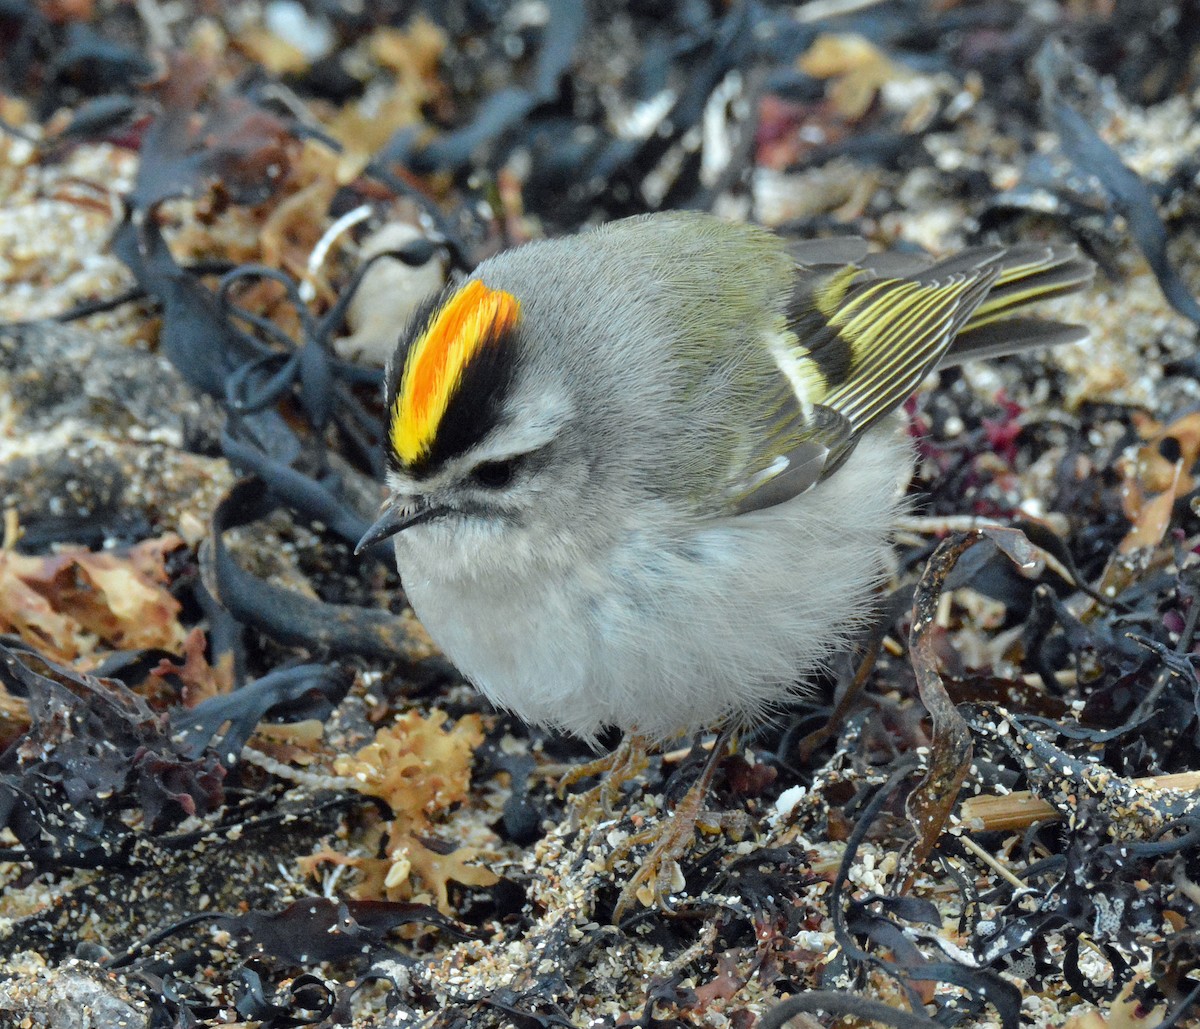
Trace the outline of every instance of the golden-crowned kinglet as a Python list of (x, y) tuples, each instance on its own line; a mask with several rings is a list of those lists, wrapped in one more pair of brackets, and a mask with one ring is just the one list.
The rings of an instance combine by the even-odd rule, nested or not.
[(572, 238), (532, 243), (492, 258), (425, 304), (403, 334), (388, 373), (389, 500), (359, 548), (393, 535), (399, 571), (414, 610), (445, 653), (492, 701), (525, 719), (592, 739), (607, 725), (657, 739), (756, 717), (793, 696), (797, 683), (843, 646), (869, 613), (912, 455), (891, 414), (938, 363), (1085, 338), (1080, 326), (1007, 316), (1028, 303), (1078, 289), (1090, 280), (1093, 267), (1068, 246), (980, 247), (936, 264), (868, 253), (862, 240), (837, 240), (789, 246), (768, 231), (699, 214), (668, 213), (624, 220)]

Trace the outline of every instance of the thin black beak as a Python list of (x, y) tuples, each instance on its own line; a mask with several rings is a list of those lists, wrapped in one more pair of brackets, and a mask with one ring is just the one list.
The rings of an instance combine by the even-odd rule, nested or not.
[(379, 518), (368, 528), (358, 543), (354, 552), (356, 556), (369, 547), (393, 536), (404, 529), (435, 517), (440, 512), (436, 506), (420, 503), (417, 507), (395, 508), (389, 505), (383, 511)]

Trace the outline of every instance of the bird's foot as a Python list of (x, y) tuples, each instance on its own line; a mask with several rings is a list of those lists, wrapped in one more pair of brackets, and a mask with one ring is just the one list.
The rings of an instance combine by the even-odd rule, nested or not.
[(666, 820), (635, 833), (622, 842), (610, 860), (610, 866), (643, 844), (653, 844), (635, 873), (624, 886), (614, 909), (613, 922), (618, 925), (625, 914), (637, 904), (646, 907), (657, 906), (670, 911), (669, 895), (682, 891), (686, 885), (680, 866), (680, 860), (690, 847), (697, 831), (712, 835), (726, 831), (743, 832), (747, 827), (746, 818), (738, 813), (719, 813), (706, 810), (705, 805), (715, 772), (728, 747), (729, 734), (723, 732), (718, 738), (700, 776)]
[(669, 894), (680, 892), (686, 885), (679, 862), (692, 843), (706, 799), (707, 788), (695, 783), (666, 822), (650, 826), (626, 838), (612, 858), (614, 862), (627, 855), (635, 848), (644, 844), (653, 843), (651, 850), (641, 861), (640, 867), (624, 886), (614, 909), (613, 922), (618, 925), (626, 913), (637, 904), (647, 907), (654, 905), (669, 909)]
[(632, 733), (624, 736), (618, 746), (609, 754), (590, 762), (573, 768), (560, 779), (558, 787), (560, 796), (571, 786), (585, 779), (597, 776), (601, 779), (598, 784), (575, 798), (575, 811), (597, 810), (606, 816), (612, 813), (620, 800), (622, 787), (634, 779), (648, 767), (647, 742), (645, 737)]

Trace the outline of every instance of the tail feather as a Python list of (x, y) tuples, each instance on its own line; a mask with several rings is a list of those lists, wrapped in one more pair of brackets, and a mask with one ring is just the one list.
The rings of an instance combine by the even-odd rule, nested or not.
[(1026, 305), (1077, 291), (1091, 284), (1095, 267), (1072, 247), (1018, 247), (1005, 252), (1000, 259), (1000, 274), (987, 296), (968, 321), (964, 331), (977, 329), (1008, 316), (1012, 312)]
[(1086, 326), (1046, 319), (1010, 317), (991, 320), (977, 327), (969, 323), (959, 334), (940, 362), (940, 366), (953, 366), (969, 360), (987, 359), (1015, 354), (1027, 350), (1085, 341), (1091, 334)]

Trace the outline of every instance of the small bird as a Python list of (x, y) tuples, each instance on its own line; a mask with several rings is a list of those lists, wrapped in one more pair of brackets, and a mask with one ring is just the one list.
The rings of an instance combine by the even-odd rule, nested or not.
[(930, 371), (942, 364), (1086, 338), (1082, 326), (1010, 316), (1027, 304), (1080, 289), (1092, 279), (1093, 266), (1070, 246), (977, 247), (940, 262), (869, 252), (857, 238), (790, 244), (768, 230), (697, 213), (673, 212), (625, 219), (570, 238), (531, 243), (495, 256), (424, 304), (403, 333), (387, 373), (388, 500), (358, 549), (393, 536), (398, 569), (412, 608), (447, 656), (492, 702), (531, 722), (594, 741), (605, 727), (619, 727), (631, 740), (658, 742), (699, 730), (752, 724), (803, 692), (803, 680), (845, 647), (869, 617), (913, 455), (894, 413)]

